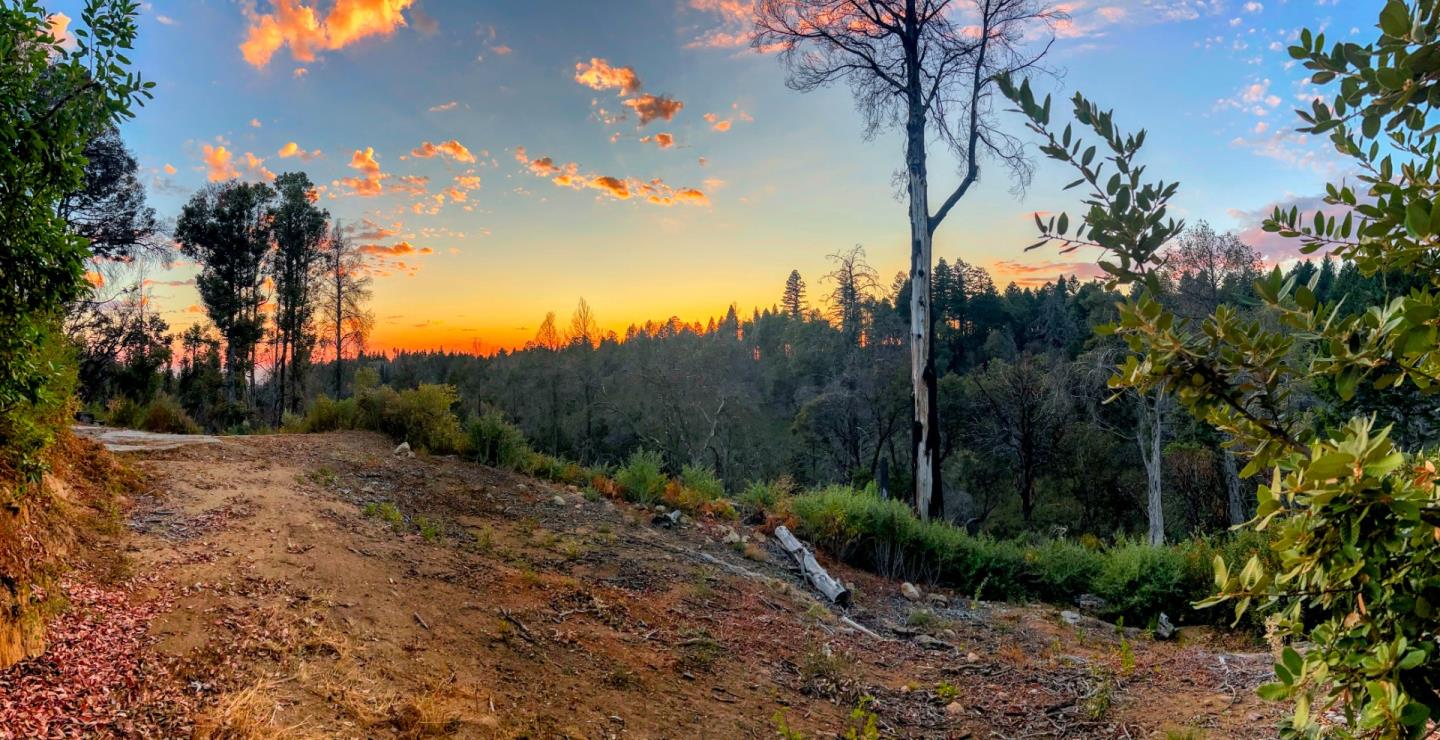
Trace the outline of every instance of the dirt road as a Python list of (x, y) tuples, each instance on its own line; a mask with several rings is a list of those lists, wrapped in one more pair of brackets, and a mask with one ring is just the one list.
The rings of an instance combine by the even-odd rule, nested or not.
[(1267, 735), (1278, 710), (1252, 698), (1271, 661), (1251, 645), (1234, 653), (1209, 634), (1187, 630), (1179, 642), (1156, 643), (1088, 619), (1072, 626), (1055, 608), (977, 604), (947, 593), (922, 606), (903, 599), (896, 583), (835, 566), (832, 571), (857, 588), (857, 606), (849, 615), (878, 634), (879, 640), (849, 628), (803, 589), (770, 539), (739, 527), (748, 542), (726, 545), (724, 524), (688, 523), (672, 530), (652, 524), (653, 511), (583, 497), (579, 492), (452, 459), (394, 456), (390, 444), (374, 434), (260, 436), (146, 451), (139, 458), (156, 491), (137, 502), (121, 540), (135, 601), (159, 605), (143, 649), (179, 697), (163, 731), (205, 735), (351, 737), (454, 735), (465, 737), (775, 737), (781, 726), (809, 737), (832, 737), (869, 724), (883, 737), (1250, 737)]

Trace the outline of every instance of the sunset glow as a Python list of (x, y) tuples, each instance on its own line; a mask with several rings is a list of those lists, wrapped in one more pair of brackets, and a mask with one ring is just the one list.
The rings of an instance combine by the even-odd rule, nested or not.
[[(901, 163), (899, 135), (883, 131), (869, 141), (845, 86), (803, 96), (788, 89), (775, 50), (750, 48), (750, 0), (644, 0), (597, 3), (482, 3), (439, 0), (259, 0), (219, 4), (158, 0), (145, 6), (136, 64), (158, 83), (155, 99), (124, 127), (161, 216), (173, 218), (189, 195), (210, 181), (272, 179), (281, 172), (304, 170), (317, 185), (317, 200), (364, 245), (375, 276), (373, 349), (492, 350), (523, 345), (549, 310), (564, 318), (584, 296), (607, 331), (674, 317), (703, 323), (735, 303), (742, 314), (775, 304), (789, 270), (798, 269), (821, 297), (830, 253), (861, 243), (886, 283), (907, 265), (907, 220), (892, 177)], [(1081, 88), (1131, 128), (1147, 127), (1153, 163), (1182, 181), (1181, 216), (1242, 233), (1275, 262), (1295, 256), (1257, 229), (1279, 194), (1305, 207), (1339, 165), (1326, 143), (1295, 134), (1286, 121), (1313, 93), (1285, 51), (1303, 22), (1321, 20), (1342, 37), (1371, 15), (1362, 3), (1301, 0), (1244, 3), (1224, 0), (1069, 2), (1051, 58), (1061, 75), (1037, 83), (1060, 100)], [(999, 284), (1037, 285), (1061, 275), (1096, 276), (1095, 255), (1026, 252), (1033, 208), (1064, 203), (1064, 174), (1042, 163), (1024, 188), (993, 164), (936, 236), (936, 254), (984, 266)], [(193, 265), (151, 269), (153, 299), (177, 333), (197, 318)], [(940, 152), (930, 162), (934, 193), (954, 185), (954, 161)], [(57, 1), (54, 27), (62, 34), (79, 5)]]

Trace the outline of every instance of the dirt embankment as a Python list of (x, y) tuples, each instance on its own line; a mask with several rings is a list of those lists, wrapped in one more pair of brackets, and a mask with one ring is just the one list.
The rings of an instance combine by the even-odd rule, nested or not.
[[(109, 709), (84, 732), (144, 735), (366, 737), (448, 735), (467, 737), (774, 737), (780, 728), (825, 738), (868, 725), (885, 737), (1165, 737), (1170, 731), (1211, 738), (1266, 736), (1279, 709), (1258, 703), (1251, 690), (1268, 672), (1269, 656), (1198, 630), (1164, 644), (1087, 619), (1071, 625), (1055, 608), (974, 604), (961, 594), (937, 594), (918, 604), (902, 598), (896, 583), (828, 564), (858, 592), (850, 615), (879, 636), (855, 632), (806, 592), (770, 538), (740, 528), (746, 542), (726, 544), (723, 523), (688, 523), (670, 530), (651, 523), (654, 512), (586, 497), (575, 491), (451, 459), (397, 457), (378, 435), (346, 434), (253, 437), (139, 453), (157, 494), (138, 501), (126, 532), (108, 546), (124, 560), (106, 580), (85, 571), (71, 585), (72, 593), (140, 621), (130, 643), (111, 635), (106, 648), (144, 668), (141, 680), (94, 700)], [(87, 697), (72, 673), (41, 658), (0, 675), (0, 684), (57, 688)], [(55, 628), (81, 634), (73, 612)], [(53, 712), (44, 728), (68, 727)], [(11, 707), (10, 721), (27, 721)]]

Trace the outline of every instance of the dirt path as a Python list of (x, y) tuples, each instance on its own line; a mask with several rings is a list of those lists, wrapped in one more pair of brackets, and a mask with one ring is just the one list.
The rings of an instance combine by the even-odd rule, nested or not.
[(809, 737), (841, 736), (856, 719), (886, 737), (1251, 737), (1267, 735), (1277, 708), (1260, 705), (1251, 692), (1269, 669), (1268, 655), (1226, 652), (1204, 633), (1187, 630), (1177, 644), (1129, 638), (1094, 620), (1071, 626), (1054, 608), (975, 605), (955, 594), (922, 609), (901, 598), (896, 583), (835, 567), (860, 595), (851, 616), (883, 636), (878, 641), (846, 627), (801, 588), (769, 540), (745, 531), (750, 547), (724, 545), (723, 525), (689, 524), (673, 530), (652, 526), (650, 512), (451, 459), (402, 458), (377, 435), (349, 434), (244, 437), (143, 453), (142, 461), (160, 494), (137, 503), (127, 546), (131, 573), (160, 575), (164, 583), (140, 591), (170, 603), (151, 624), (152, 647), (199, 712), (177, 720), (203, 735), (352, 737), (454, 735), (465, 737), (774, 737), (782, 724)]

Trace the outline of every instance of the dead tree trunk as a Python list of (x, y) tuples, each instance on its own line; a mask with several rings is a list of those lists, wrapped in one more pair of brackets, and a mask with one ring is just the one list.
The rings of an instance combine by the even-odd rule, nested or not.
[(783, 525), (776, 528), (775, 535), (784, 549), (796, 562), (801, 571), (802, 576), (817, 590), (821, 592), (830, 602), (842, 606), (849, 606), (851, 593), (837, 580), (830, 576), (814, 557), (810, 550)]

